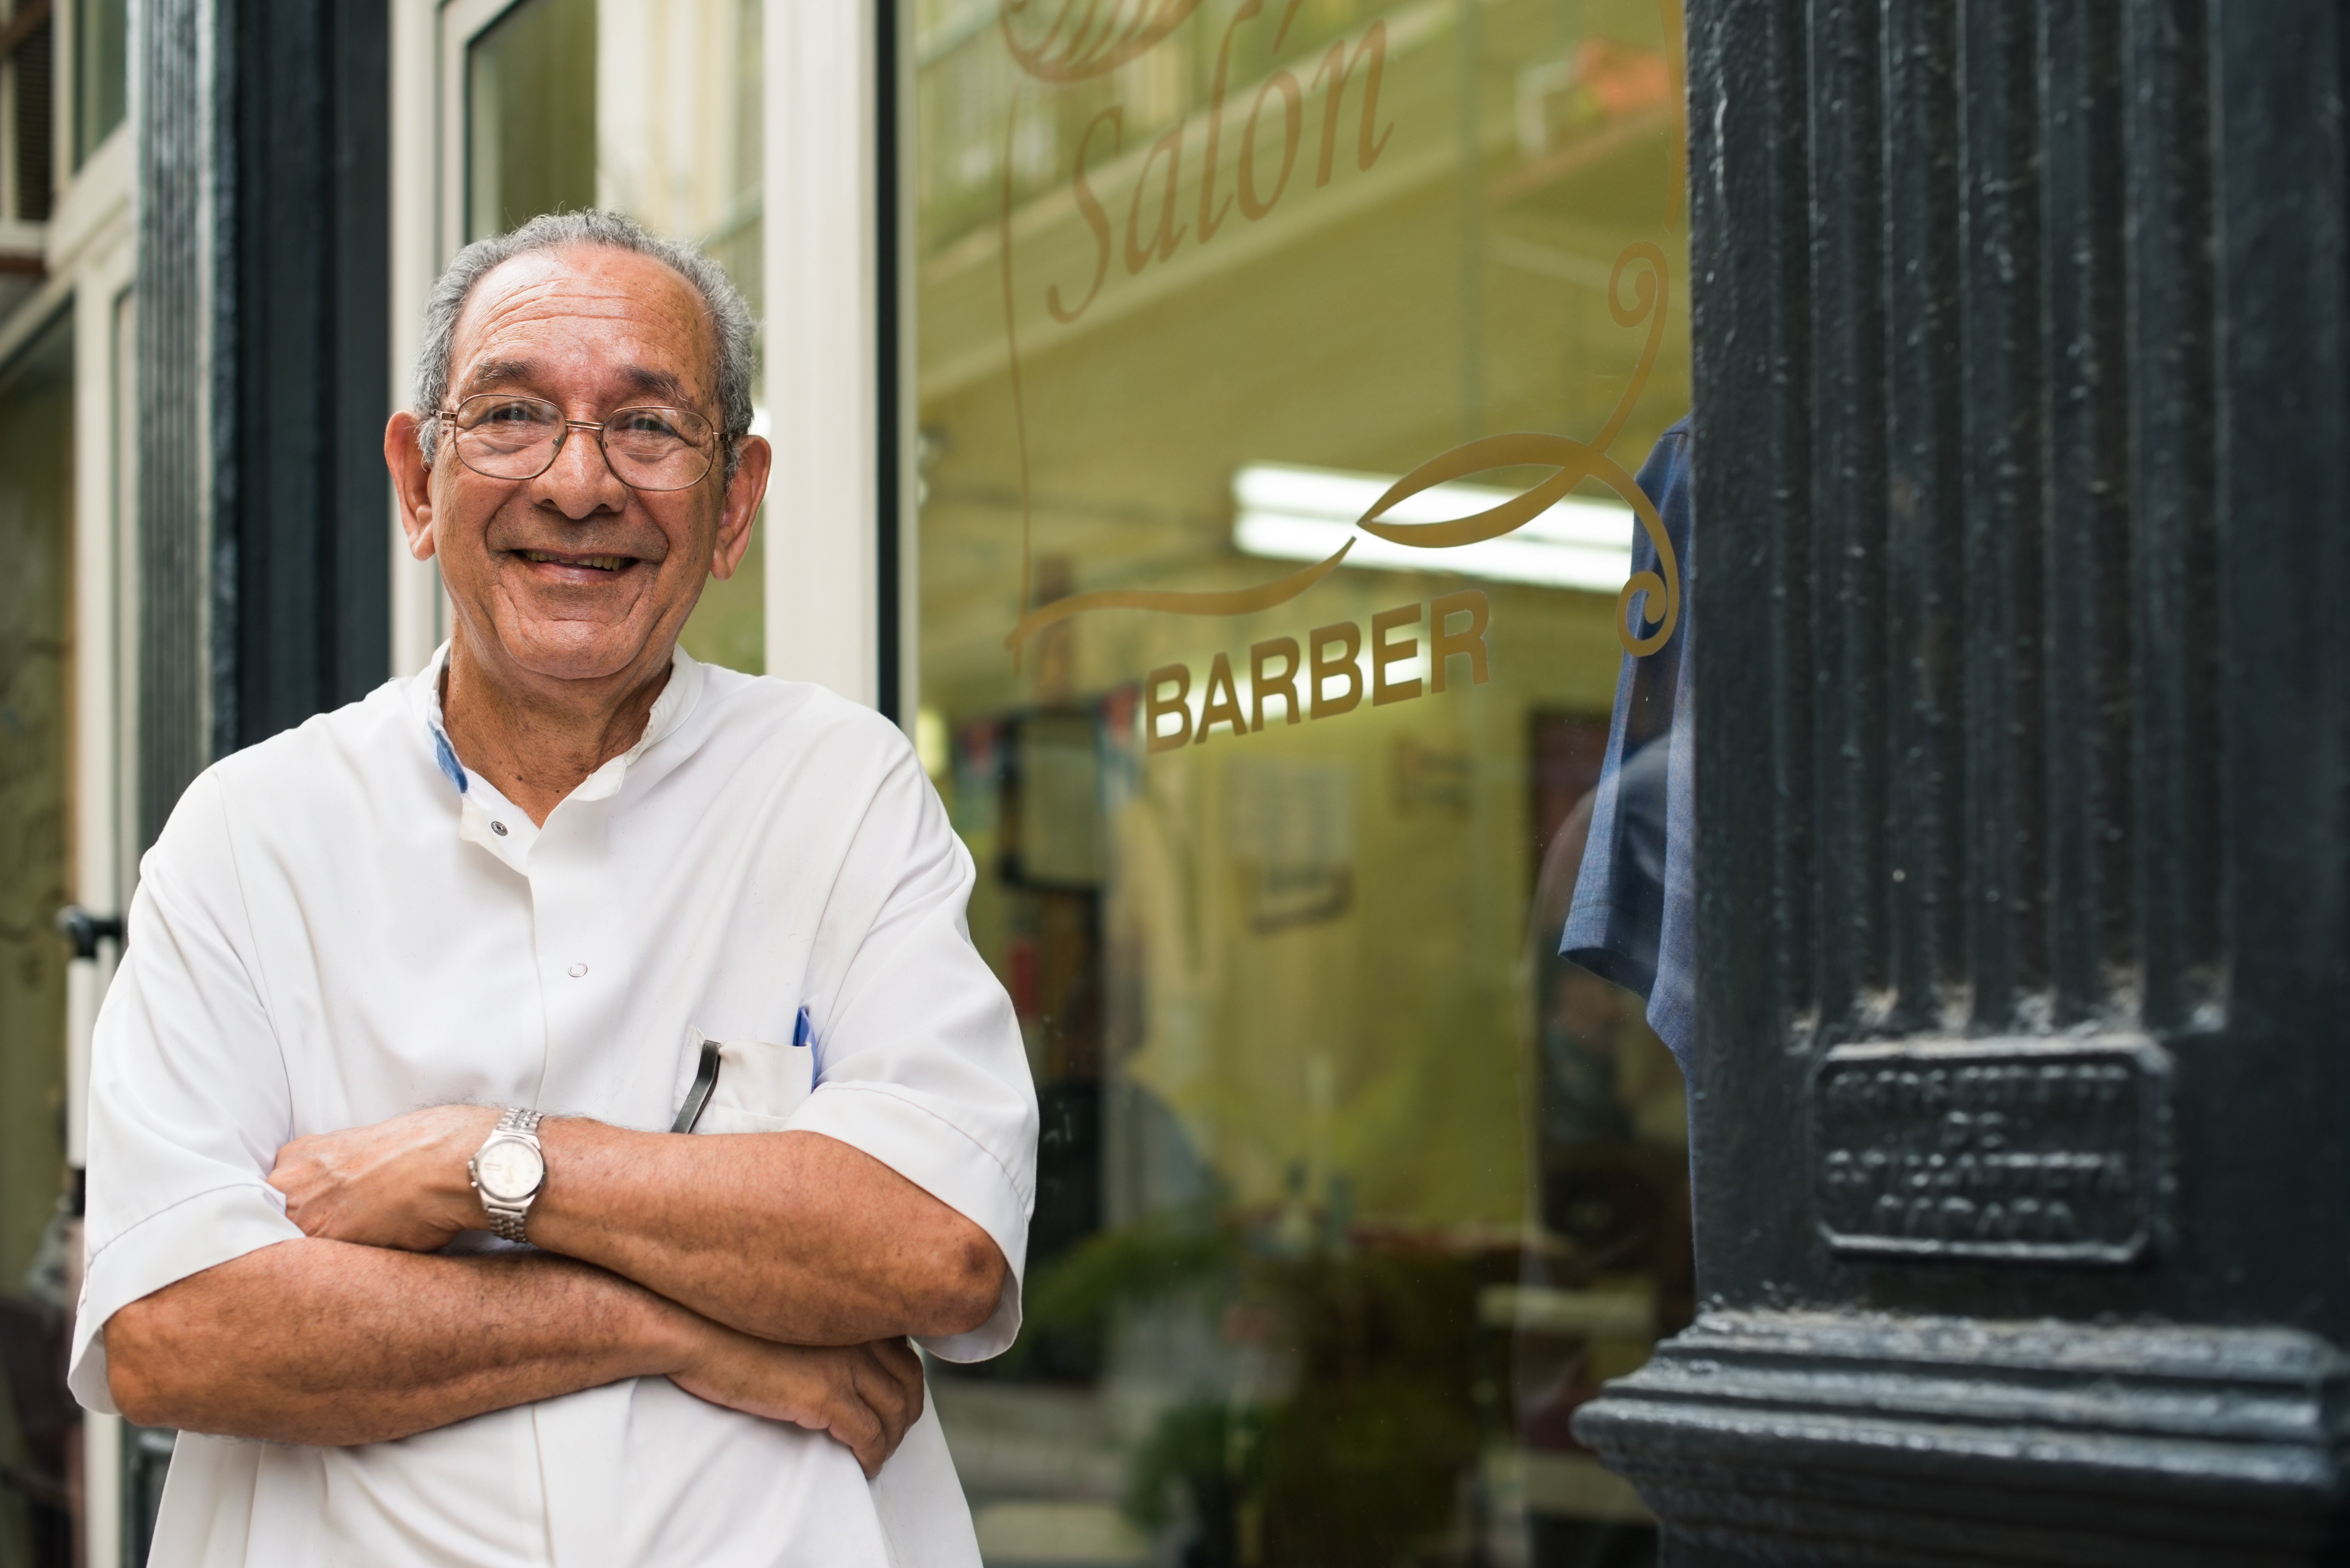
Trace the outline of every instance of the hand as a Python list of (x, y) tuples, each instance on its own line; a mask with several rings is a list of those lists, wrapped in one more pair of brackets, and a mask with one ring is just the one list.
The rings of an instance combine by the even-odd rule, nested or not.
[(471, 1184), (467, 1164), (495, 1125), (501, 1112), (493, 1107), (456, 1105), (430, 1107), (375, 1125), (297, 1138), (282, 1148), (267, 1181), (286, 1196), (286, 1214), (307, 1236), (416, 1251), (438, 1250), (463, 1230), (487, 1228), (489, 1221)]
[(923, 1410), (924, 1386), (920, 1359), (904, 1339), (887, 1339), (845, 1347), (801, 1347), (765, 1341), (712, 1324), (688, 1366), (670, 1375), (677, 1386), (706, 1401), (760, 1417), (825, 1432), (852, 1450), (868, 1480), (876, 1476)]

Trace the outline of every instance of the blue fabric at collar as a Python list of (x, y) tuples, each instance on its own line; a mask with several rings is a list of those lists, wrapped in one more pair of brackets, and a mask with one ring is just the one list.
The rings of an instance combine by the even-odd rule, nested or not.
[(468, 776), (455, 754), (443, 731), (437, 725), (429, 725), (433, 739), (438, 763), (444, 774), (450, 778), (461, 794), (467, 792), (469, 785)]

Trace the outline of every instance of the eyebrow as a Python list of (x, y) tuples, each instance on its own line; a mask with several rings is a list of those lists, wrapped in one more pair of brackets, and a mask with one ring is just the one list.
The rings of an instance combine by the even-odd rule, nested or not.
[[(505, 383), (532, 383), (539, 371), (535, 360), (499, 358), (484, 360), (474, 368), (465, 379), (459, 398)], [(671, 371), (629, 364), (619, 372), (636, 392), (650, 395), (691, 410), (695, 403), (683, 381)]]
[(677, 405), (691, 408), (694, 403), (684, 383), (675, 375), (665, 370), (629, 365), (621, 371), (624, 377), (639, 391), (659, 397)]
[(460, 398), (503, 382), (530, 381), (537, 369), (533, 360), (509, 358), (493, 358), (481, 362), (466, 377), (460, 389)]

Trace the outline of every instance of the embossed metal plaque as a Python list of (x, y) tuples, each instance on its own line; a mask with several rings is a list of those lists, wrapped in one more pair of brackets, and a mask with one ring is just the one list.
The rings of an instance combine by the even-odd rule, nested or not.
[(2164, 1227), (2168, 1179), (2168, 1057), (2141, 1036), (1912, 1042), (1837, 1047), (1822, 1059), (1812, 1079), (1811, 1103), (1813, 1187), (1820, 1229), (1837, 1254), (1858, 1257), (2114, 1265), (2133, 1262), (2157, 1245)]

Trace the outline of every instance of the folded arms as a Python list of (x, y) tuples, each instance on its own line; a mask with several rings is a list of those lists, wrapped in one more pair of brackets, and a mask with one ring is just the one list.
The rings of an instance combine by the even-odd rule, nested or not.
[(528, 1222), (539, 1252), (452, 1256), (437, 1251), (460, 1232), (487, 1225), (464, 1168), (497, 1116), (494, 1109), (452, 1105), (286, 1145), (269, 1178), (305, 1238), (263, 1248), (179, 1281), (124, 1307), (107, 1324), (109, 1388), (124, 1415), (139, 1422), (292, 1442), (342, 1445), (395, 1438), (505, 1407), (634, 1376), (667, 1376), (690, 1393), (733, 1409), (831, 1433), (873, 1474), (921, 1410), (921, 1370), (904, 1336), (966, 1334), (993, 1314), (1010, 1272), (999, 1248), (978, 1225), (870, 1156), (815, 1132), (691, 1137), (631, 1132), (577, 1117), (542, 1125), (549, 1176)]

